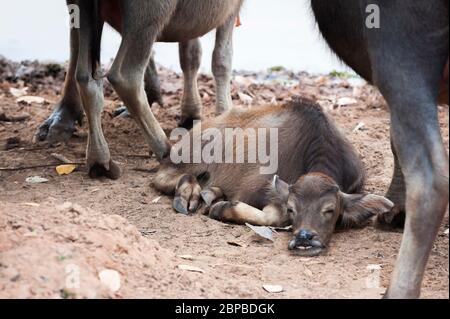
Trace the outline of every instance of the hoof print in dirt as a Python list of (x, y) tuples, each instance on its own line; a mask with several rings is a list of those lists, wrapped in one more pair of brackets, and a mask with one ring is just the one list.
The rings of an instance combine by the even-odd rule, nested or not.
[(111, 160), (109, 163), (109, 169), (106, 169), (104, 165), (98, 164), (93, 164), (89, 170), (89, 176), (94, 179), (98, 179), (99, 178), (104, 177), (108, 178), (112, 180), (117, 180), (121, 177), (122, 173), (120, 166), (113, 161)]

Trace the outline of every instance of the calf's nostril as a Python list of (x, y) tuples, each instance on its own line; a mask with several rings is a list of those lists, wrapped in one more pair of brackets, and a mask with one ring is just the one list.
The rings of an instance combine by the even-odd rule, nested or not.
[(308, 241), (312, 240), (315, 236), (316, 235), (307, 230), (301, 230), (298, 235), (298, 239), (301, 240)]

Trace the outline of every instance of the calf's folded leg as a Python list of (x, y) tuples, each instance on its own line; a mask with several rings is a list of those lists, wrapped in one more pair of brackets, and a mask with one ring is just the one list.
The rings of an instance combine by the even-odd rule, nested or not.
[(224, 222), (227, 222), (239, 224), (243, 224), (248, 223), (252, 225), (261, 226), (284, 227), (289, 225), (291, 221), (287, 213), (283, 212), (277, 207), (271, 205), (264, 207), (262, 211), (243, 202), (237, 202), (224, 201), (214, 204), (210, 209), (209, 216), (213, 219)]

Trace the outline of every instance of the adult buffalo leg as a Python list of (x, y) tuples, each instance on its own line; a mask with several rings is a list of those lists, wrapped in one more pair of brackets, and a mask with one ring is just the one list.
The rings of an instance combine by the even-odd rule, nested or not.
[(180, 127), (192, 128), (194, 120), (201, 120), (202, 106), (201, 99), (199, 93), (197, 81), (198, 75), (198, 71), (200, 67), (202, 53), (201, 44), (199, 39), (194, 39), (189, 41), (180, 43), (179, 48), (180, 62), (184, 77), (184, 88), (181, 109), (181, 116)]
[[(109, 73), (108, 78), (110, 82), (122, 100), (129, 109), (133, 117), (139, 125), (147, 142), (158, 159), (164, 159), (170, 152), (170, 144), (165, 134), (160, 125), (154, 116), (150, 108), (144, 86), (144, 81), (145, 71), (151, 55), (153, 44), (158, 34), (169, 18), (172, 12), (176, 8), (172, 1), (157, 2), (151, 1), (137, 0), (122, 3), (123, 9), (123, 18), (122, 41), (119, 51)], [(136, 17), (142, 17), (142, 12), (149, 12), (143, 19), (136, 19)]]
[[(405, 229), (399, 254), (389, 288), (386, 294), (386, 298), (416, 298), (420, 296), (421, 285), (429, 256), (435, 239), (448, 205), (449, 186), (448, 173), (449, 175), (448, 156), (440, 132), (437, 109), (437, 102), (442, 75), (449, 53), (448, 14), (441, 13), (448, 11), (448, 1), (433, 1), (431, 8), (429, 1), (415, 1), (408, 5), (401, 1), (395, 1), (389, 4), (389, 10), (384, 10), (382, 20), (385, 26), (378, 29), (366, 30), (373, 69), (374, 82), (380, 89), (391, 109), (391, 128), (393, 145), (405, 180), (406, 190), (406, 214)], [(366, 1), (382, 6), (382, 1)], [(418, 23), (418, 21), (433, 21), (427, 25)], [(403, 39), (400, 46), (398, 42), (399, 38)]]
[(218, 115), (228, 110), (232, 107), (231, 88), (232, 65), (233, 53), (233, 32), (236, 20), (236, 16), (233, 16), (228, 19), (226, 23), (218, 28), (216, 34), (216, 39), (215, 48), (213, 54), (212, 69), (216, 85), (216, 114)]
[[(151, 57), (145, 72), (144, 80), (145, 86), (145, 90), (147, 97), (148, 102), (151, 107), (154, 103), (158, 103), (160, 106), (164, 106), (161, 91), (160, 82), (154, 58), (154, 53), (152, 53)], [(129, 116), (130, 114), (126, 106), (122, 106), (115, 111), (115, 116)]]
[(161, 91), (160, 83), (154, 58), (155, 56), (153, 52), (145, 72), (145, 90), (150, 107), (153, 103), (157, 103), (161, 106), (163, 106), (163, 101)]
[[(79, 40), (78, 30), (72, 28), (70, 35), (70, 59), (65, 81), (61, 100), (56, 104), (55, 109), (51, 116), (40, 126), (36, 135), (36, 139), (39, 141), (43, 141), (47, 140), (51, 145), (59, 142), (64, 142), (71, 138), (75, 129), (77, 122), (80, 126), (82, 123), (83, 113), (82, 104), (75, 77), (77, 62), (78, 62)], [(72, 2), (68, 1), (68, 5)]]
[(392, 180), (388, 191), (386, 197), (394, 203), (396, 204), (392, 211), (385, 214), (378, 214), (376, 222), (376, 227), (383, 230), (392, 230), (401, 229), (404, 227), (405, 217), (405, 209), (406, 191), (406, 187), (404, 177), (394, 145), (393, 141), (391, 141), (391, 148), (393, 153), (394, 159), (394, 171)]
[[(50, 144), (54, 144), (68, 141), (72, 136), (76, 129), (76, 125), (82, 125), (83, 113), (82, 103), (76, 80), (76, 70), (79, 52), (79, 35), (78, 30), (72, 29), (70, 33), (70, 58), (68, 68), (62, 93), (62, 99), (55, 105), (54, 112), (39, 127), (36, 136), (36, 141), (46, 141)], [(152, 54), (145, 73), (145, 89), (149, 105), (157, 103), (163, 107), (163, 101), (161, 93), (159, 77), (158, 76), (154, 59), (154, 54)], [(118, 113), (128, 112), (125, 107)], [(68, 4), (73, 4), (73, 1), (67, 1)]]
[(95, 1), (80, 1), (80, 7), (81, 23), (79, 31), (79, 38), (80, 42), (76, 76), (78, 87), (89, 126), (89, 134), (87, 150), (87, 163), (90, 176), (95, 177), (105, 176), (112, 179), (116, 179), (120, 177), (121, 173), (120, 168), (111, 160), (110, 153), (106, 140), (103, 134), (101, 123), (101, 115), (103, 108), (104, 101), (103, 90), (103, 80), (94, 78), (94, 74), (97, 74), (100, 63), (100, 45), (103, 22), (98, 20), (96, 13), (97, 10)]

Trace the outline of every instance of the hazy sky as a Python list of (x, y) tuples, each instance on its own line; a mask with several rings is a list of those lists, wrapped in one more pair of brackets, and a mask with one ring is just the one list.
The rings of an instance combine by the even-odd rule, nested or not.
[[(343, 65), (332, 55), (318, 33), (309, 10), (309, 0), (247, 0), (241, 14), (242, 26), (235, 31), (235, 50), (234, 69), (259, 70), (280, 65), (297, 70), (303, 70), (319, 73), (326, 73), (334, 69), (344, 69)], [(68, 17), (64, 0), (16, 0), (12, 1), (0, 0), (2, 10), (0, 12), (0, 54), (14, 60), (33, 59), (61, 61), (67, 60), (69, 55), (68, 40), (69, 40)], [(177, 44), (156, 44), (156, 60), (163, 65), (179, 70)], [(102, 53), (103, 62), (108, 62), (116, 54), (120, 41), (120, 37), (108, 27), (104, 33)], [(210, 72), (211, 56), (214, 43), (213, 31), (202, 39), (204, 50), (202, 66), (203, 71)]]

